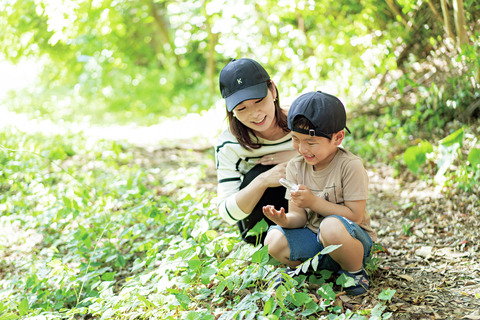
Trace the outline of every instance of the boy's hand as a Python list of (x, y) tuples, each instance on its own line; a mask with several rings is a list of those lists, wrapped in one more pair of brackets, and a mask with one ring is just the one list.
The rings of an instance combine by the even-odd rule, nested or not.
[(303, 185), (299, 185), (299, 190), (295, 192), (291, 192), (290, 195), (290, 199), (294, 204), (295, 205), (300, 208), (311, 208), (317, 197), (311, 192), (309, 188)]
[(263, 207), (263, 211), (264, 215), (276, 224), (284, 228), (287, 224), (287, 218), (285, 213), (285, 209), (283, 207), (278, 210), (277, 211), (273, 205), (268, 205)]

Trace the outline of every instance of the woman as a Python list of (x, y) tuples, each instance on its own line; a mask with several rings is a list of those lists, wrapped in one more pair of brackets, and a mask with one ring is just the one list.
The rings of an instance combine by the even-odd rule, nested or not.
[(237, 223), (243, 239), (252, 244), (264, 243), (265, 229), (260, 237), (246, 235), (260, 220), (265, 219), (269, 225), (274, 224), (264, 216), (262, 209), (264, 205), (273, 205), (287, 209), (288, 203), (285, 198), (285, 188), (281, 187), (278, 180), (285, 177), (286, 164), (296, 153), (292, 146), (290, 132), (287, 126), (287, 110), (280, 107), (278, 90), (265, 69), (257, 62), (251, 59), (234, 59), (222, 69), (219, 80), (221, 93), (226, 103), (229, 128), (220, 135), (216, 147), (216, 161), (218, 180), (218, 210), (223, 219), (230, 224)]

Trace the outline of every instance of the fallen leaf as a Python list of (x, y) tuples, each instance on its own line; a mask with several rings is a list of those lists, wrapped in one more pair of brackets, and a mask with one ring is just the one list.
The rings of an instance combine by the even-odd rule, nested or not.
[(433, 247), (431, 246), (423, 246), (415, 251), (415, 254), (418, 256), (422, 257), (426, 259), (430, 258), (432, 255)]
[(401, 274), (397, 276), (405, 280), (410, 281), (414, 281), (414, 278), (408, 275), (402, 274)]

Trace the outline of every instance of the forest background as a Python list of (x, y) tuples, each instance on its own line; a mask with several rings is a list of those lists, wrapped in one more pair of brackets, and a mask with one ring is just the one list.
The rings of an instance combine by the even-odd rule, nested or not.
[[(397, 260), (411, 253), (425, 269), (440, 250), (451, 248), (471, 272), (462, 277), (462, 285), (478, 286), (479, 263), (478, 244), (480, 157), (479, 127), (480, 101), (480, 2), (473, 0), (403, 0), (243, 1), (77, 0), (5, 0), (0, 2), (0, 99), (0, 319), (34, 318), (39, 319), (57, 318), (262, 319), (297, 318), (359, 319), (414, 318), (412, 314), (426, 312), (425, 299), (407, 299), (401, 285), (381, 280), (394, 277), (388, 271)], [(325, 274), (293, 281), (271, 295), (268, 280), (275, 276), (276, 267), (263, 248), (241, 244), (234, 228), (224, 225), (215, 213), (215, 176), (213, 138), (225, 126), (223, 102), (218, 91), (218, 73), (229, 60), (246, 56), (263, 63), (277, 85), (284, 105), (305, 91), (320, 90), (337, 95), (346, 104), (351, 132), (344, 145), (364, 159), (371, 178), (382, 176), (377, 207), (371, 207), (382, 244), (369, 271), (378, 278), (367, 298), (356, 302), (340, 294), (346, 283)], [(427, 310), (431, 317), (478, 319), (478, 305), (480, 289), (460, 293), (471, 300), (460, 308)], [(406, 192), (411, 184), (421, 185), (428, 194), (423, 202), (410, 194), (381, 199), (396, 182)], [(416, 282), (407, 272), (420, 267), (403, 267), (399, 279)], [(453, 282), (444, 279), (434, 293), (448, 291)], [(440, 249), (438, 241), (430, 239), (438, 232), (445, 236)], [(315, 259), (302, 267), (315, 269)], [(394, 241), (412, 249), (399, 250)], [(462, 299), (455, 297), (446, 305), (451, 306)]]

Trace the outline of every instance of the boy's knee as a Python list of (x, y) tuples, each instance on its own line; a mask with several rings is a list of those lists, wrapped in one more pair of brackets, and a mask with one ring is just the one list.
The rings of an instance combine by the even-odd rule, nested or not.
[(268, 232), (264, 242), (264, 245), (268, 245), (268, 251), (270, 255), (275, 257), (282, 253), (285, 248), (285, 245), (289, 246), (288, 245), (285, 236), (280, 230), (276, 229), (273, 229)]
[(318, 233), (319, 238), (322, 243), (336, 244), (342, 242), (342, 231), (345, 229), (343, 224), (338, 218), (332, 217), (328, 218), (327, 216), (321, 223), (319, 229), (319, 235)]

